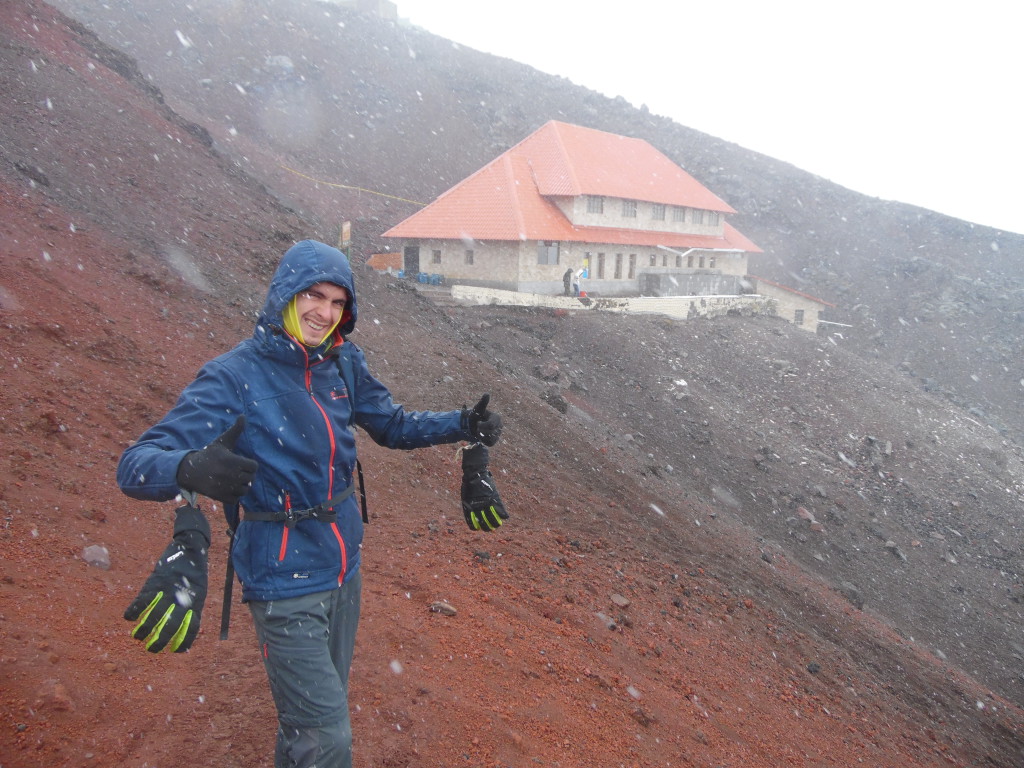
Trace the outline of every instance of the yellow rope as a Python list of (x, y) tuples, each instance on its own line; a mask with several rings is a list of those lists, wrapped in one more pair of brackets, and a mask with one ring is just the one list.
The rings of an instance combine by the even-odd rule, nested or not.
[(324, 181), (304, 174), (294, 169), (281, 165), (282, 168), (301, 177), (319, 184), (323, 184), (327, 186), (354, 190), (384, 197), (421, 206), (426, 206), (427, 204), (363, 188)]

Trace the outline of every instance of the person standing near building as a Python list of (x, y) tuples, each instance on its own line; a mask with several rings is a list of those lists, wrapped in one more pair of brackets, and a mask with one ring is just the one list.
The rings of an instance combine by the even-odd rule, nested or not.
[(252, 617), (278, 715), (275, 768), (350, 768), (352, 738), (348, 707), (348, 679), (361, 603), (360, 563), (364, 524), (351, 488), (357, 452), (350, 424), (363, 428), (378, 444), (400, 450), (469, 440), (464, 458), (463, 509), (470, 528), (493, 531), (508, 517), (486, 468), (487, 451), (502, 435), (502, 416), (489, 410), (487, 394), (474, 407), (441, 412), (405, 410), (370, 372), (362, 351), (344, 337), (356, 327), (357, 305), (350, 263), (338, 249), (308, 239), (288, 248), (272, 280), (252, 337), (204, 365), (167, 415), (121, 455), (116, 478), (122, 491), (135, 499), (165, 501), (182, 494), (187, 502), (176, 510), (173, 539), (124, 617), (136, 623), (132, 633), (150, 651), (187, 651), (197, 635), (206, 589), (210, 526), (195, 502), (198, 494), (220, 501), (228, 511), (240, 503), (243, 514), (232, 541), (231, 558)]
[(571, 295), (571, 282), (573, 278), (573, 270), (570, 266), (563, 275), (564, 295), (568, 297)]

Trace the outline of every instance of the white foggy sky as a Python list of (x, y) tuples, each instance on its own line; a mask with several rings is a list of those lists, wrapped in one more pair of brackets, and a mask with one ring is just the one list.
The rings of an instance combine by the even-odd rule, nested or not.
[(513, 59), (609, 96), (618, 96), (681, 124), (784, 161), (866, 195), (909, 203), (984, 225), (1024, 234), (1024, 197), (1018, 183), (1024, 175), (1021, 37), (1024, 5), (1006, 0), (959, 2), (948, 0), (867, 0), (839, 4), (820, 0), (629, 0), (615, 3), (597, 0), (396, 0), (399, 16), (428, 31), (475, 49)]

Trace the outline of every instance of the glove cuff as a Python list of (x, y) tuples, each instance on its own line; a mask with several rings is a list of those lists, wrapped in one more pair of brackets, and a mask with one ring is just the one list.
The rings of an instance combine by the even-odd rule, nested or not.
[(174, 529), (174, 537), (191, 532), (196, 532), (200, 534), (208, 547), (211, 541), (211, 530), (205, 515), (197, 508), (189, 504), (185, 504), (175, 510), (176, 514)]
[(489, 462), (489, 451), (487, 447), (481, 443), (478, 443), (466, 446), (462, 449), (462, 464), (463, 474), (467, 477), (478, 473), (487, 469)]
[(186, 453), (182, 458), (177, 467), (175, 479), (179, 487), (189, 491), (196, 491), (191, 486), (189, 478), (191, 467), (191, 459), (200, 452), (197, 450), (193, 450)]

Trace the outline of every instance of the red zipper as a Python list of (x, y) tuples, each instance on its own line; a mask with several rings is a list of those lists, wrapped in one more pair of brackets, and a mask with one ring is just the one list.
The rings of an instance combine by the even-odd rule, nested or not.
[[(282, 535), (281, 545), (279, 553), (279, 562), (283, 561), (286, 555), (289, 529), (287, 525), (283, 528)], [(285, 496), (285, 508), (286, 516), (290, 511), (291, 507), (290, 494), (286, 493)]]
[[(335, 470), (334, 463), (337, 446), (334, 431), (328, 414), (313, 394), (312, 387), (312, 373), (307, 354), (307, 362), (305, 375), (306, 389), (313, 403), (322, 415), (329, 438), (330, 450), (328, 468), (328, 493), (327, 498), (333, 497), (333, 490)], [(341, 586), (347, 569), (347, 554), (344, 540), (336, 523), (330, 523), (338, 543), (341, 559), (341, 568), (337, 582)]]
[(347, 557), (345, 544), (336, 522), (332, 522), (331, 527), (338, 542), (341, 554), (341, 570), (338, 577), (338, 586), (342, 585), (347, 568)]

